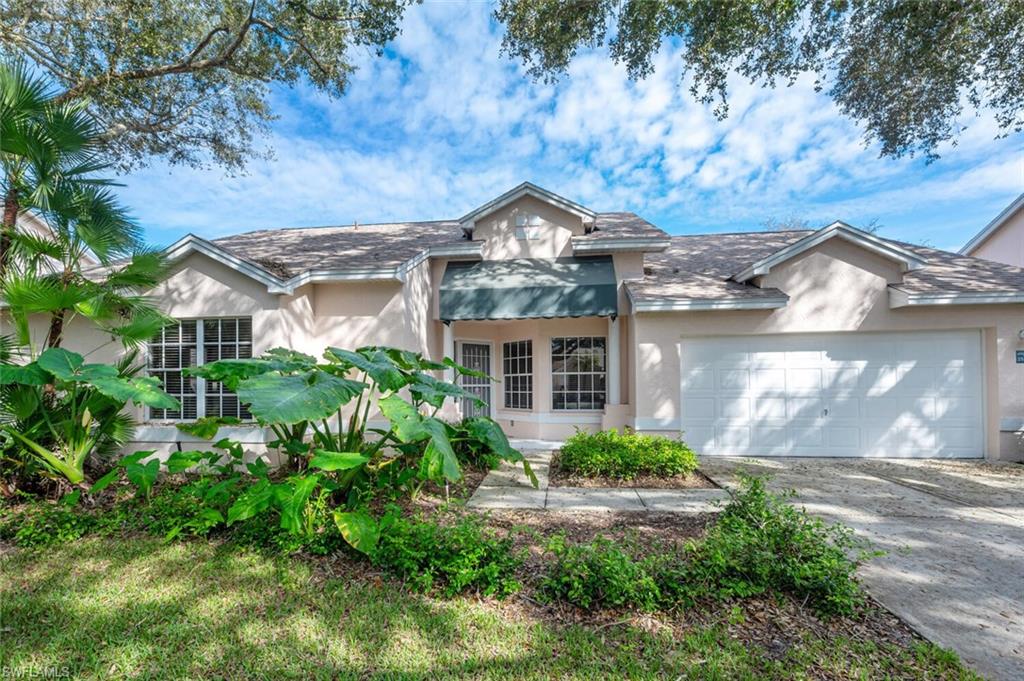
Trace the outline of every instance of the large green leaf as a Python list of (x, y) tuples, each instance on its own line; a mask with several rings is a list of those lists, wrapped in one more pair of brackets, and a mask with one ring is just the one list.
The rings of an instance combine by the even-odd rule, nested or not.
[(209, 381), (222, 382), (229, 390), (237, 391), (239, 383), (244, 380), (278, 370), (278, 364), (264, 359), (228, 359), (215, 361), (196, 367), (190, 367), (185, 370), (185, 375), (201, 377)]
[(290, 478), (288, 483), (277, 486), (287, 492), (280, 504), (281, 527), (293, 533), (299, 532), (303, 526), (303, 517), (308, 500), (320, 481), (320, 475), (314, 474), (305, 476), (297, 476)]
[(412, 442), (420, 440), (426, 437), (422, 427), (423, 416), (409, 403), (397, 395), (391, 395), (379, 401), (378, 406), (381, 412), (391, 423), (399, 440), (403, 442)]
[(445, 367), (453, 369), (460, 375), (481, 378), (491, 379), (491, 377), (487, 374), (478, 370), (471, 369), (455, 362), (453, 359), (445, 357), (443, 361), (444, 368)]
[(264, 478), (250, 487), (238, 497), (228, 510), (227, 524), (231, 525), (235, 522), (249, 518), (263, 512), (269, 507), (274, 491), (268, 479)]
[(40, 355), (36, 363), (42, 368), (62, 380), (67, 381), (74, 380), (79, 369), (84, 361), (82, 356), (61, 348), (49, 348)]
[(538, 480), (529, 462), (523, 457), (522, 453), (511, 446), (505, 434), (498, 423), (487, 417), (476, 417), (463, 422), (463, 426), (470, 435), (486, 445), (503, 460), (511, 462), (521, 462), (525, 473), (535, 488), (539, 486)]
[(317, 449), (309, 464), (310, 467), (330, 472), (342, 470), (347, 470), (358, 467), (368, 462), (370, 458), (356, 452), (339, 452)]
[(376, 382), (383, 391), (394, 392), (405, 386), (408, 381), (407, 376), (387, 353), (377, 348), (362, 348), (355, 352), (334, 347), (330, 347), (324, 352), (327, 359), (335, 358), (343, 363), (351, 365), (363, 371)]
[(344, 539), (355, 549), (365, 554), (371, 554), (379, 541), (380, 531), (378, 524), (365, 510), (346, 512), (335, 510), (333, 516), (336, 524)]
[(176, 424), (177, 429), (181, 431), (206, 440), (210, 440), (214, 438), (221, 427), (226, 426), (238, 425), (242, 423), (240, 419), (235, 417), (215, 416), (210, 416), (197, 419), (192, 422), (182, 423)]
[(212, 452), (193, 450), (177, 451), (171, 453), (165, 463), (167, 470), (171, 473), (179, 473), (184, 472), (196, 466), (205, 461), (209, 460), (218, 456), (218, 455)]
[(143, 464), (144, 463), (130, 463), (125, 466), (125, 474), (129, 481), (133, 483), (139, 490), (144, 495), (148, 496), (159, 474), (160, 468), (160, 461), (156, 457)]
[(180, 403), (173, 397), (162, 390), (159, 379), (147, 376), (142, 377), (126, 378), (115, 376), (94, 378), (88, 382), (101, 393), (116, 400), (123, 402), (131, 401), (136, 404), (144, 404), (150, 407), (175, 410), (180, 408)]
[(441, 407), (446, 399), (450, 398), (459, 399), (468, 399), (482, 406), (486, 404), (478, 397), (456, 384), (436, 379), (428, 374), (416, 373), (414, 377), (414, 382), (410, 384), (409, 390), (413, 397), (435, 407)]
[(366, 387), (363, 383), (331, 375), (321, 370), (315, 370), (305, 374), (295, 375), (266, 374), (247, 379), (240, 383), (237, 391), (240, 400), (249, 406), (250, 412), (260, 420), (267, 423), (291, 424), (303, 421), (324, 419), (333, 415)]
[(6, 364), (0, 365), (0, 385), (17, 384), (34, 386), (45, 385), (50, 381), (48, 373), (35, 362), (25, 365), (16, 365)]

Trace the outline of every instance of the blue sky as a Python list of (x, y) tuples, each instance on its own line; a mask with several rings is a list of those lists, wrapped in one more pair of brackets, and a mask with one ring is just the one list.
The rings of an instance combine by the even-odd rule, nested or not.
[(190, 232), (208, 238), (259, 228), (455, 218), (526, 179), (600, 211), (633, 210), (671, 233), (758, 230), (765, 221), (798, 218), (820, 225), (839, 219), (856, 225), (878, 220), (882, 235), (955, 250), (1024, 189), (1024, 134), (1000, 138), (991, 117), (965, 117), (966, 131), (929, 166), (920, 159), (879, 159), (877, 148), (864, 148), (860, 129), (841, 115), (827, 97), (814, 92), (811, 79), (772, 91), (737, 80), (732, 87), (729, 118), (721, 121), (691, 99), (671, 46), (659, 54), (654, 77), (632, 84), (602, 50), (583, 54), (555, 86), (531, 82), (521, 67), (498, 54), (502, 29), (489, 18), (489, 3), (429, 2), (408, 10), (401, 35), (382, 58), (363, 52), (348, 95), (336, 101), (306, 87), (273, 90), (272, 105), (279, 118), (264, 143), (275, 151), (273, 160), (252, 162), (243, 176), (227, 177), (221, 169), (196, 170), (157, 163), (126, 176), (121, 193), (155, 244), (165, 245)]

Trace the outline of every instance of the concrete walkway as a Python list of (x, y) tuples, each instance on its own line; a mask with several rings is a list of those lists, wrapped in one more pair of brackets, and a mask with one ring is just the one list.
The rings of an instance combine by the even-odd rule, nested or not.
[(479, 509), (546, 509), (556, 511), (581, 512), (648, 511), (691, 513), (714, 512), (717, 508), (714, 503), (726, 499), (729, 493), (721, 489), (662, 489), (549, 487), (549, 468), (553, 452), (549, 449), (523, 449), (524, 454), (538, 479), (539, 487), (534, 488), (524, 474), (521, 466), (506, 464), (488, 474), (469, 501), (468, 506)]
[(932, 641), (956, 651), (967, 664), (989, 679), (1024, 680), (1024, 466), (1013, 464), (987, 464), (976, 461), (936, 461), (841, 459), (729, 459), (703, 457), (700, 469), (721, 485), (735, 485), (737, 471), (771, 474), (770, 488), (796, 490), (798, 502), (817, 515), (849, 525), (888, 554), (869, 561), (858, 571), (864, 584), (877, 600)]

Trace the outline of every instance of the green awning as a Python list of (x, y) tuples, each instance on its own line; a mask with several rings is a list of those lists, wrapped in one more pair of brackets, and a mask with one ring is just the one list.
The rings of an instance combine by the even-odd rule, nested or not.
[(462, 262), (453, 260), (447, 263), (440, 289), (440, 318), (444, 321), (467, 320), (494, 320), (617, 315), (617, 288), (613, 263), (611, 256), (551, 258)]

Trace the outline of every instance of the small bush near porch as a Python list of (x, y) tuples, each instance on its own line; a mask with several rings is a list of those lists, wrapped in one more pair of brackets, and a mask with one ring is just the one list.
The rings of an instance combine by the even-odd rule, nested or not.
[(697, 458), (693, 451), (682, 441), (660, 436), (643, 435), (630, 431), (620, 432), (613, 429), (594, 433), (579, 431), (566, 441), (558, 456), (557, 464), (561, 472), (569, 476), (579, 476), (585, 478), (605, 478), (622, 481), (630, 481), (645, 477), (664, 478), (685, 478), (694, 474), (697, 468)]

